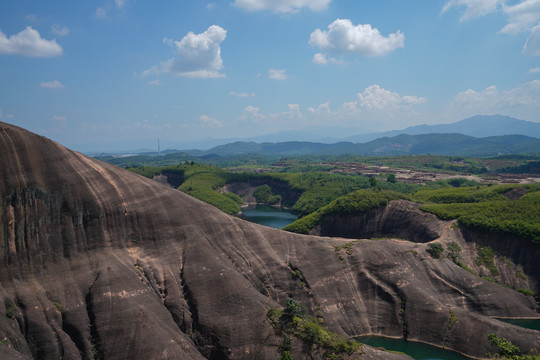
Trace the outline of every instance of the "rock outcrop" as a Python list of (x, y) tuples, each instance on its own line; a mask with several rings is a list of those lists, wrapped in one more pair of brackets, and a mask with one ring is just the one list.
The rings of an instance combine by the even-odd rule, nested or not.
[(348, 214), (338, 215), (327, 215), (323, 216), (320, 222), (309, 234), (323, 236), (334, 236), (357, 239), (358, 238), (371, 238), (392, 237), (404, 239), (411, 241), (424, 243), (432, 241), (439, 237), (442, 229), (446, 222), (441, 221), (434, 215), (419, 210), (419, 204), (404, 200), (399, 200), (395, 201), (391, 201), (385, 206), (370, 211), (361, 215)]
[[(476, 277), (447, 260), (436, 260), (427, 255), (424, 244), (398, 240), (358, 241), (299, 235), (260, 226), (226, 215), (215, 208), (169, 187), (71, 151), (51, 141), (11, 125), (0, 123), (0, 354), (5, 359), (277, 359), (280, 340), (266, 317), (266, 310), (283, 306), (289, 296), (305, 305), (312, 314), (319, 312), (328, 328), (345, 336), (376, 334), (403, 336), (456, 350), (478, 358), (493, 350), (487, 339), (489, 332), (507, 338), (525, 350), (538, 347), (540, 333), (499, 322), (491, 317), (538, 317), (535, 303), (531, 298)], [(370, 349), (364, 357), (385, 359), (386, 353)], [(291, 350), (297, 358), (306, 358), (301, 346)]]

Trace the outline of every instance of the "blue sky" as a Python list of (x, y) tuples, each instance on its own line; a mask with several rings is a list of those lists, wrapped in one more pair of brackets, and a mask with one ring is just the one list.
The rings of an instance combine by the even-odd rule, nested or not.
[(290, 130), (301, 130), (322, 135), (344, 135), (405, 128), (412, 125), (454, 122), (475, 114), (503, 114), (531, 121), (540, 121), (540, 0), (451, 0), (409, 1), (297, 0), (155, 1), (133, 0), (58, 1), (19, 1), (0, 2), (0, 120), (18, 125), (75, 148), (82, 144), (140, 139), (166, 139), (185, 142), (206, 138), (248, 137)]

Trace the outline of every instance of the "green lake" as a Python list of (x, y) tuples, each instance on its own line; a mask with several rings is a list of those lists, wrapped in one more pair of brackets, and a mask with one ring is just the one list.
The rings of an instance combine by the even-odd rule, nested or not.
[(282, 228), (297, 220), (297, 216), (291, 212), (285, 209), (262, 205), (257, 205), (243, 209), (243, 213), (242, 218), (252, 222), (270, 227), (277, 228), (281, 229)]
[(540, 319), (501, 319), (499, 318), (498, 320), (511, 324), (519, 326), (526, 328), (540, 331)]
[(359, 342), (375, 347), (382, 347), (389, 350), (402, 352), (417, 360), (469, 360), (471, 359), (455, 352), (443, 349), (422, 343), (403, 340), (405, 339), (395, 339), (377, 336), (368, 336), (356, 338)]

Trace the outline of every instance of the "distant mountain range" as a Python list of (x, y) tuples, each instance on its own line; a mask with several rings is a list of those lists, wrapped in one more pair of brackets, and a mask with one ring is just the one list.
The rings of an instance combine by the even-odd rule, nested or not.
[(522, 135), (513, 135), (495, 136), (479, 138), (455, 133), (445, 133), (441, 134), (431, 133), (433, 134), (412, 135), (402, 134), (391, 137), (385, 137), (365, 143), (339, 142), (332, 144), (327, 144), (312, 142), (287, 142), (271, 143), (237, 142), (218, 146), (203, 152), (192, 152), (191, 155), (206, 156), (230, 156), (246, 154), (258, 154), (288, 156), (294, 156), (310, 154), (317, 155), (351, 154), (358, 155), (408, 155), (427, 154), (469, 156), (492, 156), (508, 154), (540, 154), (540, 139)]
[(383, 137), (390, 137), (402, 134), (412, 135), (416, 135), (436, 133), (457, 133), (479, 138), (495, 136), (510, 135), (524, 135), (537, 138), (540, 138), (540, 123), (525, 121), (502, 115), (478, 115), (454, 123), (434, 125), (420, 125), (408, 127), (402, 130), (394, 130), (386, 132), (355, 135), (341, 140), (356, 143), (361, 143), (377, 139)]
[[(512, 150), (504, 144), (504, 139), (495, 140), (493, 137), (512, 135), (522, 135), (532, 138), (540, 138), (540, 123), (521, 120), (501, 115), (478, 115), (454, 123), (434, 125), (420, 125), (384, 132), (358, 134), (348, 137), (343, 134), (350, 134), (361, 130), (348, 128), (329, 128), (315, 127), (305, 131), (287, 131), (247, 138), (238, 138), (218, 139), (210, 138), (183, 142), (171, 140), (161, 140), (162, 153), (180, 151), (167, 149), (180, 149), (193, 155), (255, 153), (268, 151), (279, 154), (300, 154), (318, 152), (322, 149), (331, 149), (332, 153), (338, 149), (345, 149), (349, 152), (356, 153), (360, 152), (372, 154), (403, 153), (407, 151), (415, 153), (422, 147), (417, 141), (429, 141), (433, 136), (415, 139), (396, 138), (394, 143), (378, 146), (375, 140), (396, 137), (400, 135), (449, 134), (461, 134), (469, 137), (464, 146), (468, 149), (474, 141), (470, 138), (478, 138), (477, 145), (472, 147), (480, 153), (489, 152), (490, 156), (496, 148), (495, 153), (506, 153)], [(157, 151), (157, 139), (132, 140), (106, 144), (87, 144), (71, 147), (77, 150), (87, 153), (151, 153)], [(441, 153), (443, 148), (428, 150), (432, 153)], [(528, 150), (534, 153), (540, 152), (537, 148)], [(344, 144), (365, 145), (352, 147)], [(458, 148), (447, 152), (462, 151)], [(503, 144), (495, 145), (500, 140)], [(457, 137), (451, 137), (457, 142)], [(455, 145), (449, 144), (450, 148)], [(325, 147), (321, 145), (330, 145)]]

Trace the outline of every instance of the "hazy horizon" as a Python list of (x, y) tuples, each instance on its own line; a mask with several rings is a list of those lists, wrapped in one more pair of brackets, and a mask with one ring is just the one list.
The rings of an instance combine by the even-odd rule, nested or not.
[(302, 131), (321, 137), (335, 137), (330, 128), (350, 129), (350, 135), (402, 129), (414, 125), (451, 123), (479, 114), (501, 114), (528, 121), (540, 122), (540, 2), (493, 0), (390, 1), (366, 2), (331, 0), (255, 0), (197, 1), (160, 4), (129, 0), (102, 0), (90, 3), (20, 1), (0, 3), (0, 120), (18, 125), (72, 147), (90, 143), (158, 139), (188, 143), (198, 139), (247, 138), (287, 131)]

